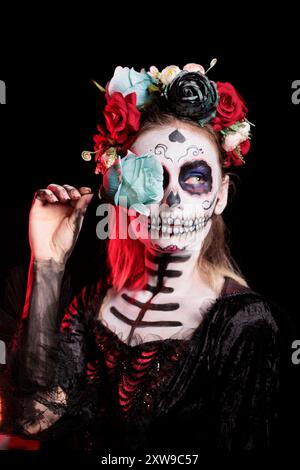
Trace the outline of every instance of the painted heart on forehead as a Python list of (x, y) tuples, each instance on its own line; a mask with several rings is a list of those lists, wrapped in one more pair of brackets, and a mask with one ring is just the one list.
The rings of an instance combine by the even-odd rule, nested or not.
[(185, 138), (183, 134), (176, 129), (176, 130), (172, 132), (169, 136), (169, 140), (172, 142), (177, 142), (181, 143), (185, 142)]
[(137, 155), (149, 154), (155, 156), (163, 166), (164, 172), (163, 184), (164, 188), (164, 195), (160, 204), (149, 204), (150, 214), (147, 220), (148, 228), (148, 238), (141, 241), (149, 247), (159, 250), (173, 251), (182, 250), (200, 250), (204, 240), (210, 230), (212, 215), (221, 213), (227, 203), (228, 177), (222, 175), (220, 160), (219, 148), (207, 130), (184, 122), (175, 122), (169, 125), (154, 126), (141, 132), (130, 149)]

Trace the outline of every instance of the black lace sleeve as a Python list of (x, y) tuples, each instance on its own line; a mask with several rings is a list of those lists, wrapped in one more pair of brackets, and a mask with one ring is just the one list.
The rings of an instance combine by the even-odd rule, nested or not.
[(11, 404), (9, 408), (10, 419), (14, 424), (12, 432), (23, 436), (41, 439), (58, 438), (70, 429), (71, 423), (78, 422), (82, 423), (91, 418), (94, 407), (94, 399), (97, 395), (94, 391), (94, 384), (88, 381), (87, 367), (89, 342), (89, 322), (92, 309), (93, 289), (85, 287), (73, 300), (65, 310), (62, 321), (59, 315), (59, 297), (64, 268), (51, 260), (32, 264), (29, 277), (27, 295), (23, 315), (16, 333), (13, 339), (9, 357), (10, 383), (13, 389)]
[(219, 449), (228, 451), (235, 450), (269, 449), (276, 440), (279, 389), (280, 384), (281, 342), (280, 332), (267, 304), (263, 302), (254, 302), (244, 307), (233, 316), (225, 325), (215, 345), (213, 365), (214, 377), (214, 388), (212, 409), (214, 418), (215, 439), (218, 444)]

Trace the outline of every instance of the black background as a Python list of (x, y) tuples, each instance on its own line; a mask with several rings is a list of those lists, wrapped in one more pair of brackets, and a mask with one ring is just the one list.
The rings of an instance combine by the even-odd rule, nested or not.
[[(9, 31), (1, 31), (0, 79), (7, 83), (7, 105), (0, 106), (1, 210), (1, 268), (1, 287), (10, 267), (28, 262), (29, 252), (27, 236), (28, 215), (34, 191), (51, 183), (97, 186), (97, 179), (93, 174), (93, 164), (82, 161), (80, 154), (83, 149), (92, 149), (92, 139), (101, 111), (100, 96), (91, 79), (105, 85), (117, 65), (133, 67), (137, 70), (155, 65), (160, 69), (172, 63), (181, 66), (189, 62), (201, 63), (206, 69), (212, 58), (217, 57), (218, 63), (209, 73), (210, 79), (231, 82), (246, 100), (249, 110), (248, 118), (254, 125), (251, 151), (246, 157), (247, 164), (235, 171), (236, 193), (224, 215), (231, 232), (230, 243), (233, 255), (252, 287), (272, 300), (292, 315), (295, 322), (295, 339), (300, 339), (298, 268), (299, 241), (298, 230), (299, 178), (298, 173), (300, 106), (292, 104), (292, 82), (300, 78), (297, 32), (293, 11), (274, 11), (264, 14), (258, 9), (251, 18), (245, 11), (235, 18), (232, 5), (227, 17), (210, 7), (205, 11), (172, 9), (161, 14), (158, 5), (144, 5), (148, 8), (135, 19), (131, 13), (125, 18), (118, 8), (92, 12), (88, 15), (76, 7), (78, 17), (74, 21), (74, 8), (66, 14), (35, 10), (36, 19), (26, 20), (20, 30), (17, 25)], [(83, 282), (89, 270), (89, 264), (94, 255), (96, 218), (95, 207), (91, 205), (83, 233), (74, 253)]]
[[(218, 57), (218, 63), (209, 74), (210, 79), (231, 82), (246, 100), (249, 110), (248, 119), (254, 123), (251, 152), (246, 156), (247, 164), (235, 170), (236, 194), (224, 215), (231, 234), (231, 247), (234, 256), (251, 285), (289, 310), (296, 317), (297, 292), (298, 218), (298, 176), (300, 107), (291, 103), (292, 82), (298, 78), (299, 62), (295, 43), (282, 40), (274, 35), (271, 40), (264, 38), (254, 44), (246, 38), (235, 39), (236, 48), (231, 44), (211, 44), (203, 40), (196, 43), (184, 35), (180, 38), (166, 33), (167, 45), (148, 40), (145, 51), (137, 49), (137, 40), (120, 42), (116, 47), (107, 42), (106, 34), (100, 32), (88, 41), (83, 30), (75, 41), (50, 41), (39, 44), (39, 37), (12, 53), (5, 69), (1, 67), (0, 79), (5, 80), (7, 89), (7, 104), (0, 107), (1, 203), (1, 272), (2, 278), (11, 265), (22, 263), (28, 259), (27, 222), (31, 201), (35, 190), (51, 183), (97, 186), (97, 179), (93, 174), (93, 163), (85, 163), (80, 156), (82, 149), (92, 149), (92, 138), (101, 113), (101, 95), (90, 79), (94, 79), (103, 84), (111, 77), (116, 65), (148, 68), (152, 63), (160, 68), (173, 63), (182, 66), (188, 62), (201, 62), (206, 68), (213, 57)], [(95, 237), (96, 216), (92, 213), (94, 225), (89, 236)]]

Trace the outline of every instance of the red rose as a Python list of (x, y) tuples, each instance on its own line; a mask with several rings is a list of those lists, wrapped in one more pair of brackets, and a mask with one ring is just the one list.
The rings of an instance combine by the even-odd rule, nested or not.
[(139, 130), (140, 120), (140, 112), (136, 106), (136, 93), (131, 93), (124, 97), (120, 92), (114, 92), (111, 96), (107, 96), (107, 103), (104, 110), (104, 115), (108, 132), (112, 140), (114, 140), (116, 144), (124, 144), (133, 134)]
[(228, 167), (232, 165), (235, 166), (240, 166), (244, 163), (242, 157), (247, 154), (250, 148), (250, 141), (251, 140), (247, 139), (239, 145), (239, 150), (235, 150), (226, 153), (226, 159), (223, 166)]
[(216, 82), (219, 97), (219, 101), (217, 106), (216, 115), (211, 124), (216, 131), (219, 131), (234, 124), (235, 122), (240, 121), (244, 119), (248, 110), (244, 100), (239, 94), (233, 86), (229, 83)]
[(99, 152), (99, 155), (103, 154), (107, 149), (113, 145), (113, 141), (109, 138), (109, 136), (105, 130), (99, 125), (98, 124), (97, 129), (100, 133), (93, 136), (94, 144), (94, 150), (95, 152)]

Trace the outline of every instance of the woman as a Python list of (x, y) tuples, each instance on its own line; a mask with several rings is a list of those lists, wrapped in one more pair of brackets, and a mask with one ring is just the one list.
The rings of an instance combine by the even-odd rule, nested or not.
[[(197, 64), (188, 64), (181, 70), (173, 65), (160, 72), (153, 67), (148, 72), (118, 67), (106, 90), (105, 120), (95, 138), (96, 172), (103, 174), (98, 215), (104, 215), (103, 208), (110, 208), (106, 266), (102, 266), (98, 282), (87, 286), (74, 299), (60, 318), (60, 295), (65, 266), (77, 240), (87, 208), (93, 196), (91, 188), (52, 184), (36, 193), (30, 215), (30, 240), (32, 253), (26, 302), (21, 325), (14, 341), (11, 369), (16, 390), (17, 432), (28, 437), (44, 440), (61, 440), (74, 449), (121, 450), (230, 450), (268, 449), (276, 442), (278, 422), (279, 375), (282, 340), (270, 303), (251, 290), (231, 260), (225, 242), (222, 213), (227, 203), (229, 180), (226, 170), (231, 164), (240, 165), (249, 148), (249, 123), (246, 118), (247, 109), (244, 101), (230, 84), (210, 82), (203, 67)], [(98, 238), (105, 238), (105, 223), (97, 225)], [(92, 153), (84, 152), (84, 158), (89, 159)]]

